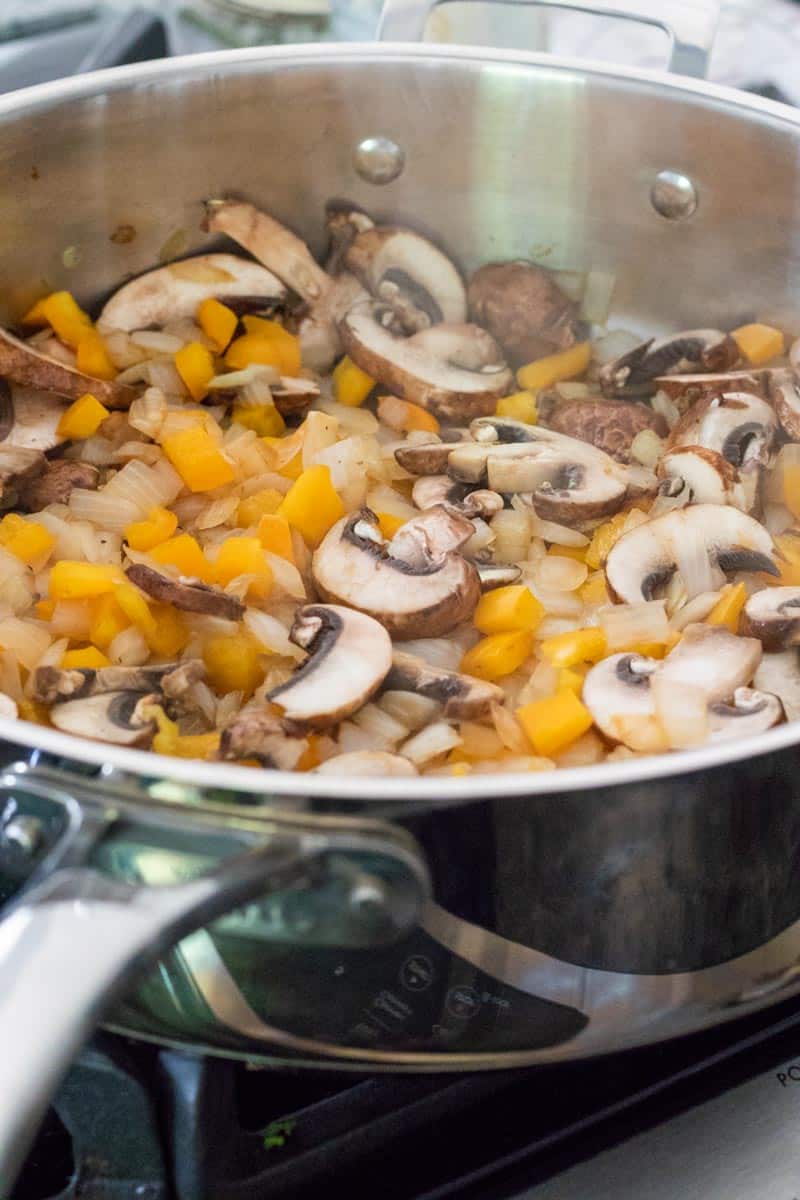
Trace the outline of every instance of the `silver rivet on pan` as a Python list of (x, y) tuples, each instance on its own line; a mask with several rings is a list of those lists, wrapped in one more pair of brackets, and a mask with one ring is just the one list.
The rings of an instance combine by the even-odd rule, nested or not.
[(27, 856), (32, 855), (41, 844), (43, 833), (41, 824), (37, 818), (20, 815), (11, 819), (2, 830), (2, 838), (5, 843), (13, 846)]
[(658, 173), (652, 186), (650, 195), (652, 205), (659, 214), (669, 220), (677, 220), (691, 216), (696, 210), (698, 203), (697, 191), (691, 179), (679, 172), (666, 169)]
[(354, 167), (358, 174), (367, 182), (378, 185), (388, 184), (397, 178), (404, 168), (405, 156), (403, 149), (392, 139), (382, 136), (374, 136), (363, 139), (355, 148), (353, 156)]

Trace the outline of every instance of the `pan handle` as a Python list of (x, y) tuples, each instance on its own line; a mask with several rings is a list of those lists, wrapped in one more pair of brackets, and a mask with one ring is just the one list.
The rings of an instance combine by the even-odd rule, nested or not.
[[(503, 4), (566, 9), (597, 15), (622, 18), (661, 29), (669, 36), (671, 45), (668, 69), (674, 73), (701, 78), (705, 76), (718, 18), (719, 0), (670, 0), (667, 4), (656, 0), (502, 0)], [(433, 10), (447, 0), (386, 0), (382, 12), (377, 35), (379, 41), (418, 42), (424, 39), (426, 25)], [(483, 0), (489, 4), (498, 0)]]
[[(424, 864), (408, 851), (373, 831), (372, 835), (283, 833), (255, 849), (225, 859), (213, 872), (177, 885), (150, 887), (121, 882), (89, 867), (62, 867), (25, 893), (0, 924), (0, 1194), (7, 1197), (49, 1101), (78, 1050), (114, 999), (182, 936), (246, 902), (288, 888), (301, 889), (315, 885), (338, 853), (365, 848), (399, 865), (415, 878), (419, 895), (398, 917), (402, 926), (416, 921), (428, 883)], [(402, 934), (395, 919), (392, 935)]]

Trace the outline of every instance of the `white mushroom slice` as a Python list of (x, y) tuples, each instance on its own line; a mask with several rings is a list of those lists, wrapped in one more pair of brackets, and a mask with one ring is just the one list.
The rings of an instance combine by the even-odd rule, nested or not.
[(800, 377), (792, 371), (781, 371), (774, 374), (769, 385), (769, 394), (777, 416), (783, 429), (793, 441), (800, 441)]
[(657, 472), (659, 479), (680, 480), (689, 490), (689, 502), (723, 505), (730, 504), (745, 511), (748, 506), (748, 496), (738, 480), (736, 469), (717, 452), (698, 445), (687, 445), (675, 449), (663, 455), (658, 465)]
[(369, 295), (354, 276), (347, 272), (333, 278), (330, 286), (300, 321), (297, 332), (303, 365), (322, 374), (326, 374), (343, 351), (338, 324), (354, 305), (367, 299)]
[(395, 638), (440, 637), (473, 613), (480, 595), (480, 584), (476, 568), (456, 552), (449, 552), (418, 567), (388, 555), (386, 543), (378, 531), (376, 514), (365, 509), (344, 518), (331, 528), (312, 558), (312, 575), (322, 599), (349, 605), (379, 620)]
[(663, 391), (678, 408), (683, 413), (699, 400), (729, 392), (749, 392), (762, 396), (766, 394), (767, 380), (777, 370), (774, 368), (724, 372), (677, 374), (660, 376), (654, 379), (653, 386), (655, 391)]
[(122, 286), (105, 304), (97, 321), (102, 328), (128, 332), (162, 326), (175, 319), (195, 317), (199, 303), (214, 297), (238, 312), (261, 310), (286, 299), (286, 289), (277, 277), (258, 263), (230, 254), (219, 253), (205, 255), (171, 264), (146, 272)]
[(347, 200), (334, 199), (327, 202), (325, 208), (325, 221), (330, 240), (330, 244), (325, 266), (328, 273), (335, 276), (343, 270), (345, 256), (354, 239), (361, 233), (374, 227), (374, 222), (365, 211), (355, 204)]
[(391, 558), (403, 560), (416, 570), (424, 570), (430, 563), (440, 559), (449, 552), (457, 549), (470, 539), (475, 530), (473, 523), (464, 516), (441, 505), (437, 505), (408, 520), (398, 530), (387, 546), (387, 553)]
[(58, 433), (58, 426), (65, 409), (64, 404), (51, 393), (28, 387), (12, 386), (5, 380), (0, 379), (0, 443), (7, 447), (11, 446), (46, 452), (64, 443), (67, 439)]
[(309, 657), (284, 684), (272, 689), (267, 699), (283, 708), (283, 725), (291, 732), (329, 728), (361, 708), (380, 687), (390, 669), (392, 661), (392, 645), (386, 630), (376, 621), (360, 612), (338, 606), (317, 604), (298, 609), (290, 634), (291, 640), (309, 652)]
[(671, 432), (668, 444), (669, 449), (684, 445), (700, 446), (716, 451), (735, 468), (744, 469), (751, 465), (765, 465), (777, 431), (777, 419), (775, 411), (763, 398), (747, 392), (730, 392), (699, 401), (687, 411)]
[(372, 304), (360, 304), (353, 307), (339, 324), (339, 332), (348, 355), (365, 372), (395, 395), (421, 405), (445, 420), (462, 422), (494, 410), (498, 399), (508, 391), (513, 382), (513, 374), (503, 361), (499, 348), (485, 331), (468, 324), (447, 327), (439, 326), (408, 338), (396, 337), (374, 319)]
[(662, 681), (695, 688), (704, 693), (708, 703), (712, 704), (730, 698), (738, 688), (745, 686), (752, 680), (762, 656), (761, 642), (754, 638), (737, 636), (723, 626), (712, 626), (704, 624), (693, 624), (685, 627), (680, 641), (659, 665), (659, 675)]
[(362, 777), (409, 777), (418, 775), (417, 768), (410, 760), (402, 756), (383, 751), (354, 751), (332, 757), (314, 769), (313, 774), (320, 774), (328, 776), (342, 775)]
[(503, 703), (502, 689), (488, 682), (440, 667), (433, 666), (414, 656), (395, 649), (393, 653), (392, 667), (385, 681), (385, 689), (414, 693), (443, 704), (443, 715), (448, 719), (478, 719), (487, 715), (493, 703)]
[(797, 650), (793, 648), (781, 652), (764, 654), (753, 679), (753, 686), (760, 691), (777, 695), (781, 702), (788, 721), (800, 720), (800, 657)]
[(670, 511), (643, 524), (624, 534), (614, 545), (608, 555), (605, 567), (607, 582), (612, 595), (622, 602), (634, 603), (655, 598), (657, 591), (669, 582), (676, 570), (682, 575), (688, 599), (722, 585), (725, 572), (746, 571), (763, 571), (776, 576), (779, 571), (773, 559), (773, 543), (768, 531), (751, 517), (729, 506), (698, 504), (687, 508)]
[(520, 579), (522, 572), (519, 566), (508, 564), (498, 564), (475, 562), (478, 573), (482, 592), (486, 592), (515, 583)]
[(395, 457), (398, 463), (411, 474), (424, 477), (441, 475), (446, 471), (450, 452), (465, 443), (454, 442), (435, 442), (402, 446), (395, 450)]
[(205, 673), (200, 660), (187, 660), (180, 664), (175, 662), (135, 667), (73, 668), (68, 669), (46, 666), (36, 668), (33, 674), (32, 698), (41, 703), (52, 704), (62, 700), (76, 700), (96, 695), (121, 692), (132, 693), (142, 693), (160, 690), (168, 676), (177, 671), (184, 672), (189, 668), (200, 677)]
[(233, 239), (307, 302), (316, 303), (331, 285), (331, 278), (316, 262), (305, 243), (287, 228), (271, 217), (245, 202), (213, 200), (207, 203), (207, 227), (210, 232), (220, 232)]
[(735, 690), (732, 702), (716, 702), (708, 707), (709, 741), (718, 741), (741, 738), (756, 735), (784, 721), (784, 711), (780, 700), (776, 695), (744, 687)]
[(353, 239), (345, 255), (346, 266), (392, 316), (391, 328), (399, 334), (411, 334), (441, 323), (460, 323), (466, 320), (467, 308), (465, 287), (456, 268), (441, 251), (423, 236), (402, 228), (385, 226), (371, 228), (361, 232)]
[(125, 746), (141, 746), (150, 744), (155, 729), (155, 721), (148, 714), (149, 708), (159, 702), (158, 694), (145, 695), (137, 691), (117, 691), (92, 695), (53, 705), (49, 712), (51, 722), (59, 730), (84, 738)]
[[(494, 443), (526, 443), (548, 438), (548, 431), (543, 427), (535, 426), (507, 417), (488, 416), (476, 419), (470, 423), (470, 435), (474, 441), (481, 444)], [(568, 436), (556, 431), (554, 438)]]
[(587, 673), (582, 690), (582, 700), (600, 731), (613, 740), (623, 742), (633, 749), (650, 749), (654, 738), (659, 739), (654, 698), (650, 686), (650, 679), (660, 664), (655, 660), (638, 654), (620, 653), (605, 658)]
[(650, 339), (600, 369), (599, 379), (602, 389), (608, 395), (633, 395), (648, 394), (655, 390), (654, 381), (657, 377), (701, 369), (717, 372), (725, 371), (738, 361), (739, 353), (735, 341), (721, 330), (699, 329), (679, 332), (659, 339)]
[(0, 376), (22, 386), (56, 394), (71, 400), (77, 399), (89, 392), (108, 408), (117, 409), (127, 409), (138, 394), (134, 388), (114, 381), (97, 379), (40, 352), (32, 345), (17, 338), (7, 331), (0, 329)]
[(423, 510), (442, 505), (467, 517), (489, 519), (504, 507), (503, 497), (498, 493), (485, 489), (471, 490), (465, 485), (454, 482), (449, 476), (443, 475), (422, 477), (416, 480), (412, 490), (412, 500), (417, 507)]
[(800, 644), (800, 587), (783, 586), (762, 589), (751, 595), (746, 602), (742, 616), (743, 629), (752, 636), (760, 639), (765, 651), (778, 651)]

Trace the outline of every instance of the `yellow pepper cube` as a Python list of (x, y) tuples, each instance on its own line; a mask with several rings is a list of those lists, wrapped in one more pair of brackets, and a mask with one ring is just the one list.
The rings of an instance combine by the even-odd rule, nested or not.
[(237, 405), (233, 407), (231, 415), (233, 421), (248, 429), (252, 430), (261, 437), (278, 436), (286, 430), (285, 420), (272, 402), (253, 406)]
[(800, 520), (800, 465), (789, 465), (783, 468), (783, 497), (785, 505), (796, 519)]
[(162, 658), (171, 659), (181, 652), (188, 643), (190, 635), (182, 614), (168, 605), (157, 604), (152, 607), (151, 614), (153, 625), (148, 631), (141, 630), (151, 651)]
[(279, 556), (294, 564), (295, 560), (291, 529), (286, 518), (277, 514), (265, 514), (258, 522), (258, 539), (263, 549)]
[(283, 499), (283, 494), (274, 488), (266, 488), (240, 501), (237, 510), (237, 525), (242, 528), (246, 528), (257, 525), (263, 516), (276, 513)]
[(215, 370), (213, 358), (208, 348), (197, 342), (193, 342), (184, 346), (174, 354), (174, 362), (178, 373), (193, 399), (198, 402), (204, 398), (208, 390), (208, 384), (215, 374)]
[(591, 344), (584, 341), (558, 353), (533, 361), (517, 370), (517, 381), (520, 388), (535, 393), (556, 383), (572, 379), (584, 373), (591, 362)]
[(593, 723), (591, 714), (572, 689), (565, 688), (553, 696), (527, 704), (516, 711), (516, 715), (537, 754), (549, 758), (564, 749), (590, 729)]
[(379, 528), (382, 536), (388, 540), (392, 539), (398, 531), (406, 522), (408, 518), (395, 516), (396, 515), (382, 511), (377, 514)]
[(497, 404), (496, 415), (530, 424), (536, 424), (538, 420), (538, 411), (535, 398), (532, 392), (524, 390), (500, 399)]
[(348, 406), (354, 407), (362, 405), (374, 387), (376, 381), (353, 362), (348, 356), (344, 356), (339, 362), (332, 373), (334, 397), (338, 402)]
[(111, 666), (111, 661), (94, 645), (68, 651), (62, 656), (61, 665), (62, 669), (99, 669)]
[(178, 520), (176, 514), (161, 506), (152, 508), (145, 521), (131, 523), (125, 530), (125, 540), (132, 549), (141, 552), (147, 552), (171, 538), (177, 528)]
[(117, 371), (109, 355), (104, 340), (96, 330), (89, 330), (78, 343), (76, 350), (77, 366), (78, 370), (94, 378), (105, 380), (111, 380), (116, 377)]
[(72, 295), (65, 290), (53, 293), (39, 301), (23, 318), (24, 323), (40, 324), (44, 321), (51, 326), (59, 340), (76, 349), (81, 340), (92, 328), (91, 319), (79, 306)]
[(238, 324), (238, 318), (235, 312), (214, 298), (207, 298), (200, 303), (197, 312), (197, 320), (201, 329), (214, 344), (219, 352), (223, 352), (233, 337)]
[(109, 410), (90, 393), (85, 393), (64, 411), (59, 421), (57, 431), (60, 436), (71, 439), (85, 439), (94, 435), (102, 424), (110, 414)]
[(162, 444), (164, 452), (187, 486), (193, 492), (212, 490), (234, 481), (236, 477), (234, 466), (219, 448), (209, 433), (199, 426), (193, 426), (177, 432), (163, 439)]
[(241, 691), (248, 697), (264, 679), (264, 670), (261, 664), (261, 652), (256, 643), (246, 634), (239, 633), (232, 636), (216, 636), (208, 639), (203, 649), (203, 657), (212, 687), (221, 695), (234, 691)]
[(514, 631), (494, 634), (484, 638), (465, 654), (462, 660), (460, 670), (466, 673), (488, 681), (492, 681), (512, 673), (520, 667), (530, 655), (532, 648), (533, 636), (530, 630), (516, 630)]
[(52, 600), (70, 600), (90, 598), (114, 591), (115, 587), (125, 578), (121, 568), (106, 564), (95, 564), (77, 561), (61, 560), (51, 568), (49, 580), (49, 595)]
[(258, 593), (262, 597), (268, 595), (272, 585), (272, 572), (265, 558), (264, 548), (258, 537), (234, 536), (223, 542), (213, 566), (215, 582), (223, 587), (227, 586), (232, 580), (242, 575), (254, 575)]
[(729, 585), (724, 588), (717, 603), (705, 619), (707, 624), (716, 625), (725, 625), (733, 634), (738, 632), (740, 614), (747, 600), (747, 588), (743, 581), (734, 585)]
[(596, 570), (603, 566), (608, 554), (625, 530), (629, 515), (629, 512), (620, 512), (596, 528), (592, 535), (591, 541), (585, 552), (585, 561), (590, 570)]
[(246, 333), (231, 343), (225, 355), (225, 362), (229, 367), (238, 370), (253, 364), (273, 365), (282, 375), (297, 376), (302, 367), (299, 339), (288, 332), (277, 322), (251, 316), (244, 316), (243, 321)]
[(742, 356), (750, 363), (754, 365), (761, 365), (784, 353), (785, 341), (783, 333), (774, 327), (759, 323), (751, 323), (734, 330), (731, 334)]
[(212, 569), (196, 539), (191, 535), (184, 533), (171, 538), (152, 549), (151, 556), (155, 563), (175, 567), (181, 576), (200, 579), (205, 582), (210, 582), (212, 577)]
[(561, 668), (558, 673), (558, 690), (570, 690), (580, 697), (585, 677), (585, 672), (578, 667), (576, 668)]
[(524, 630), (535, 631), (544, 616), (544, 607), (525, 585), (510, 585), (492, 590), (482, 596), (475, 611), (473, 619), (476, 628), (483, 634), (493, 634)]
[(587, 579), (578, 590), (578, 595), (586, 606), (594, 607), (609, 603), (609, 598), (607, 590), (605, 577), (602, 572), (598, 571)]
[(299, 531), (308, 545), (312, 547), (318, 546), (327, 532), (345, 514), (341, 499), (332, 484), (329, 467), (320, 464), (310, 467), (298, 477), (283, 500), (278, 510), (279, 515), (285, 517), (291, 526)]
[(569, 546), (553, 544), (548, 549), (547, 553), (549, 557), (567, 557), (579, 562), (585, 562), (587, 546)]
[(542, 653), (553, 666), (560, 667), (571, 667), (583, 662), (596, 662), (606, 655), (607, 651), (606, 637), (599, 628), (586, 628), (556, 635), (543, 641), (541, 645)]
[(56, 540), (53, 534), (41, 523), (24, 519), (15, 514), (9, 514), (0, 521), (0, 545), (29, 566), (38, 561), (43, 563), (52, 551)]
[(91, 602), (91, 615), (89, 629), (89, 638), (94, 645), (105, 651), (117, 635), (129, 627), (131, 623), (112, 593), (108, 593), (99, 597)]
[(147, 641), (150, 634), (155, 633), (155, 620), (150, 610), (150, 606), (148, 601), (140, 590), (130, 582), (124, 581), (115, 588), (114, 597), (122, 611), (131, 623), (135, 625), (144, 635)]
[(378, 400), (377, 413), (379, 420), (398, 432), (420, 431), (438, 434), (440, 427), (439, 422), (433, 414), (419, 405), (404, 400), (392, 395), (385, 395)]
[(49, 599), (42, 599), (35, 603), (34, 608), (36, 615), (40, 620), (47, 621), (51, 620), (57, 603), (53, 600)]

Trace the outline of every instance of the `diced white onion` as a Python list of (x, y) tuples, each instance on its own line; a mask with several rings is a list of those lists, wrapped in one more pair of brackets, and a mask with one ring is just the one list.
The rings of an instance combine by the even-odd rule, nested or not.
[(343, 405), (326, 396), (322, 395), (314, 401), (313, 408), (329, 415), (337, 420), (341, 429), (357, 435), (366, 436), (374, 435), (379, 427), (378, 418), (368, 409)]
[(303, 601), (306, 597), (306, 589), (301, 574), (294, 565), (280, 556), (269, 552), (265, 552), (265, 558), (272, 571), (275, 587), (295, 599)]
[(240, 370), (221, 374), (212, 378), (207, 385), (209, 391), (221, 390), (228, 391), (242, 389), (259, 382), (264, 382), (267, 386), (280, 384), (280, 373), (276, 368), (267, 364), (252, 364)]
[(656, 671), (651, 678), (650, 685), (658, 719), (663, 729), (670, 748), (681, 749), (702, 744), (706, 740), (708, 732), (707, 699), (703, 690), (687, 684), (676, 684), (675, 680), (663, 679)]
[(559, 635), (563, 633), (573, 632), (577, 627), (577, 621), (573, 618), (557, 617), (548, 615), (541, 622), (536, 631), (536, 637), (542, 640)]
[(642, 343), (642, 338), (629, 331), (620, 329), (610, 331), (601, 337), (597, 338), (592, 345), (592, 356), (594, 361), (601, 365), (611, 362), (627, 353)]
[(575, 590), (585, 582), (589, 571), (586, 564), (566, 556), (554, 555), (548, 555), (539, 560), (535, 575), (538, 586), (548, 591), (571, 592)]
[(174, 396), (183, 396), (188, 395), (188, 390), (184, 384), (173, 361), (165, 359), (152, 360), (146, 364), (147, 378), (151, 386), (158, 387), (167, 395)]
[(503, 509), (493, 517), (490, 523), (491, 530), (495, 536), (494, 551), (495, 561), (502, 564), (518, 563), (526, 559), (531, 536), (531, 522), (529, 513), (512, 509)]
[(567, 400), (587, 398), (591, 392), (589, 385), (585, 382), (573, 380), (559, 381), (554, 385), (554, 389), (560, 397)]
[[(581, 547), (588, 545), (590, 539), (583, 533), (560, 524), (545, 520), (537, 516), (533, 510), (529, 509), (532, 535), (552, 544), (568, 546)], [(512, 505), (516, 508), (520, 498), (516, 495), (512, 500)]]
[(112, 662), (120, 666), (136, 666), (144, 664), (149, 658), (149, 649), (141, 632), (133, 625), (118, 634), (109, 645), (107, 653)]
[(408, 520), (418, 515), (418, 510), (405, 499), (401, 494), (385, 484), (380, 484), (371, 488), (367, 494), (367, 505), (375, 512), (384, 512), (404, 520)]
[(778, 504), (784, 502), (785, 473), (789, 471), (793, 473), (800, 465), (800, 443), (787, 443), (780, 450), (777, 455), (770, 471), (765, 474), (765, 498), (768, 502)]
[(649, 469), (654, 469), (663, 454), (664, 442), (653, 429), (642, 429), (631, 442), (630, 452), (633, 459)]
[(109, 356), (114, 366), (120, 371), (124, 370), (145, 360), (146, 356), (142, 349), (135, 344), (128, 333), (114, 330), (115, 331), (104, 331), (103, 336), (104, 343)]
[(79, 641), (88, 639), (90, 631), (90, 613), (89, 606), (83, 601), (60, 600), (56, 604), (50, 620), (50, 628), (55, 637), (67, 637)]
[(16, 617), (8, 617), (0, 622), (0, 644), (13, 652), (22, 666), (32, 671), (50, 645), (52, 637), (45, 627), (37, 622), (22, 620)]
[(385, 745), (376, 745), (376, 739), (370, 731), (362, 729), (351, 721), (344, 721), (339, 727), (337, 743), (340, 753), (350, 753), (363, 751), (382, 750), (386, 749)]
[(610, 654), (638, 643), (662, 643), (668, 640), (670, 627), (666, 613), (664, 599), (628, 605), (616, 605), (605, 607), (598, 613), (598, 624), (605, 634)]
[(522, 755), (526, 754), (529, 748), (528, 740), (521, 726), (513, 714), (501, 704), (493, 703), (491, 707), (491, 714), (494, 727), (504, 747), (515, 754)]
[(416, 639), (397, 643), (397, 649), (403, 652), (418, 657), (433, 667), (441, 667), (451, 670), (457, 670), (463, 655), (461, 647), (454, 640), (443, 638), (434, 638), (430, 639)]
[(277, 655), (299, 661), (306, 657), (306, 652), (289, 639), (288, 629), (274, 616), (254, 608), (247, 608), (243, 618), (244, 625), (258, 643), (266, 649)]
[(421, 730), (398, 748), (400, 753), (418, 765), (425, 764), (461, 744), (461, 737), (453, 727), (442, 722), (436, 722)]
[(368, 703), (352, 716), (353, 723), (366, 732), (372, 733), (376, 740), (381, 742), (384, 748), (394, 746), (409, 735), (409, 727), (392, 716), (376, 704)]
[(215, 528), (224, 524), (232, 519), (238, 507), (239, 499), (235, 493), (212, 500), (197, 516), (196, 523), (198, 530), (207, 530)]
[(696, 596), (672, 613), (670, 620), (670, 626), (673, 631), (680, 632), (689, 624), (703, 621), (713, 609), (720, 596), (720, 591), (708, 591)]
[(706, 539), (706, 531), (688, 523), (680, 539), (677, 539), (674, 549), (677, 568), (686, 596), (690, 599), (703, 592), (714, 590), (718, 585), (719, 572), (712, 563), (708, 550)]
[(337, 443), (338, 421), (330, 415), (316, 411), (310, 411), (307, 416), (303, 426), (304, 434), (302, 452), (302, 460), (304, 469), (318, 462), (317, 455)]
[(183, 343), (180, 339), (160, 331), (142, 330), (131, 333), (130, 340), (134, 345), (145, 351), (160, 355), (171, 355), (182, 349)]
[(558, 669), (548, 661), (543, 659), (538, 661), (529, 678), (519, 695), (519, 702), (523, 705), (535, 700), (551, 695), (556, 689), (558, 682)]
[(580, 315), (582, 319), (596, 325), (605, 325), (610, 311), (612, 298), (616, 282), (616, 275), (608, 271), (593, 268), (587, 275), (581, 304)]
[(556, 762), (558, 766), (563, 768), (570, 767), (587, 766), (602, 761), (605, 757), (605, 747), (601, 739), (593, 730), (589, 730), (567, 748), (556, 755)]
[(415, 693), (396, 690), (390, 690), (383, 694), (379, 702), (381, 708), (387, 713), (405, 726), (407, 730), (412, 731), (421, 727), (431, 720), (440, 707), (437, 702), (427, 697), (421, 696)]
[(583, 295), (586, 279), (586, 273), (574, 270), (558, 270), (552, 272), (552, 277), (562, 292), (571, 300), (576, 303), (580, 301)]
[(791, 528), (795, 523), (795, 518), (788, 508), (781, 504), (766, 504), (764, 510), (763, 523), (771, 535), (776, 536)]
[(651, 402), (651, 406), (654, 411), (663, 417), (670, 431), (675, 426), (680, 418), (680, 411), (666, 392), (659, 389), (652, 398)]
[(467, 557), (471, 557), (492, 546), (495, 540), (495, 534), (486, 521), (481, 518), (473, 518), (474, 532), (461, 548), (461, 553)]

